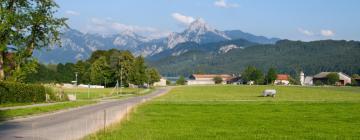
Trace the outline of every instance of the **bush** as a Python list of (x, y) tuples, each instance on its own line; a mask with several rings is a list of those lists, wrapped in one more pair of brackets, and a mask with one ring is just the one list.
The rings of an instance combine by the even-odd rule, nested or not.
[(171, 81), (167, 80), (166, 81), (166, 85), (171, 85), (172, 84)]
[(314, 83), (314, 85), (319, 86), (323, 86), (325, 84), (319, 80), (316, 80)]
[(177, 85), (185, 85), (186, 83), (185, 77), (181, 76), (180, 76), (178, 80), (176, 82)]
[(35, 84), (26, 84), (16, 83), (4, 82), (0, 82), (0, 104), (5, 103), (17, 103), (44, 102), (46, 101), (46, 90), (44, 86)]
[(58, 88), (54, 86), (49, 85), (45, 85), (45, 92), (48, 96), (47, 102), (58, 102), (69, 101), (69, 99), (67, 95), (68, 94), (65, 94), (64, 90), (63, 90), (60, 88)]
[(213, 82), (214, 80), (215, 84), (220, 84), (224, 81), (223, 80), (221, 77), (217, 76), (218, 77), (214, 77)]
[(327, 75), (326, 78), (328, 79), (327, 84), (331, 85), (335, 85), (339, 80), (339, 76), (338, 73), (331, 73)]

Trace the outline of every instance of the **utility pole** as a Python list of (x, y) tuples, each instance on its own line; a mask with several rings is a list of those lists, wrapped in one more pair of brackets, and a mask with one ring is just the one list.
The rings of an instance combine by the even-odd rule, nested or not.
[(120, 92), (122, 95), (122, 81), (123, 83), (122, 78), (122, 66), (121, 68), (120, 72), (121, 70), (120, 75)]
[(78, 72), (75, 72), (76, 80), (76, 91), (75, 96), (77, 99), (78, 86)]
[(105, 89), (107, 84), (107, 79), (105, 78), (104, 77), (105, 85)]
[(88, 84), (88, 99), (90, 99), (90, 84)]

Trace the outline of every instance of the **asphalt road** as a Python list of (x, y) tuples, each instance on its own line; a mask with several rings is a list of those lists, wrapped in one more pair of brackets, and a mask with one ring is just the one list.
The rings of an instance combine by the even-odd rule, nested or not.
[(164, 89), (159, 89), (153, 92), (144, 96), (134, 97), (128, 99), (111, 101), (105, 102), (99, 104), (88, 106), (66, 111), (23, 119), (18, 119), (5, 122), (0, 124), (0, 139), (3, 140), (68, 140), (79, 139), (87, 135), (95, 132), (115, 122), (117, 122), (128, 117), (128, 113), (131, 109), (133, 107), (148, 100), (166, 93), (171, 89), (169, 88), (162, 88)]

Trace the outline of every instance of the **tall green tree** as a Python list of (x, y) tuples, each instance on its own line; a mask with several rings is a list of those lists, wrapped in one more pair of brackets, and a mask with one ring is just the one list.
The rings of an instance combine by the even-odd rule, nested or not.
[(143, 57), (141, 56), (139, 56), (135, 58), (134, 65), (134, 72), (132, 76), (132, 83), (136, 85), (142, 85), (147, 82), (147, 76), (145, 71), (146, 69), (145, 61)]
[(93, 84), (98, 84), (100, 85), (105, 84), (106, 80), (108, 80), (109, 79), (111, 75), (110, 68), (107, 63), (105, 57), (101, 57), (95, 61), (91, 66), (90, 71), (91, 69), (90, 77), (92, 85)]
[(275, 68), (270, 68), (267, 73), (266, 78), (266, 83), (269, 84), (273, 84), (277, 77), (277, 72)]
[(264, 76), (261, 70), (260, 70), (253, 66), (249, 66), (242, 72), (242, 76), (244, 80), (244, 81), (249, 82), (249, 81), (253, 81), (257, 84), (263, 84), (264, 80)]
[(150, 68), (146, 70), (146, 74), (148, 79), (147, 80), (150, 85), (152, 85), (156, 82), (159, 82), (161, 78), (161, 77), (157, 70), (153, 68)]
[[(24, 71), (20, 68), (30, 66), (26, 63), (33, 62), (28, 60), (32, 55), (34, 50), (54, 45), (60, 45), (60, 32), (61, 28), (66, 27), (65, 18), (56, 18), (54, 15), (58, 6), (53, 0), (1, 0), (0, 3), (0, 81), (6, 79), (6, 76), (12, 76), (23, 75), (18, 73)], [(6, 62), (8, 54), (15, 54), (15, 58), (10, 60), (16, 62)], [(5, 64), (15, 64), (15, 66)], [(4, 71), (7, 67), (8, 71)], [(28, 72), (28, 69), (23, 70)]]
[(125, 51), (120, 53), (120, 57), (118, 60), (117, 66), (115, 70), (115, 75), (122, 86), (130, 86), (128, 85), (132, 82), (132, 78), (134, 71), (135, 73), (134, 66), (134, 59), (135, 59), (131, 52), (127, 51)]

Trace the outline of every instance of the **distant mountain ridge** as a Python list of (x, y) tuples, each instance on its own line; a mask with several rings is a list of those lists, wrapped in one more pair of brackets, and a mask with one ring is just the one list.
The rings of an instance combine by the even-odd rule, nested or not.
[(258, 36), (243, 32), (239, 30), (225, 31), (221, 31), (211, 27), (203, 19), (198, 19), (189, 25), (189, 27), (182, 32), (178, 33), (171, 33), (169, 36), (157, 39), (150, 39), (142, 36), (130, 31), (126, 31), (115, 35), (102, 36), (104, 35), (83, 33), (73, 29), (66, 30), (62, 36), (62, 47), (52, 47), (51, 49), (36, 51), (34, 55), (37, 58), (42, 62), (47, 63), (58, 63), (75, 62), (78, 60), (83, 60), (89, 58), (92, 52), (98, 50), (106, 50), (111, 49), (128, 50), (137, 55), (141, 55), (145, 57), (151, 58), (165, 51), (167, 52), (174, 48), (177, 48), (177, 45), (182, 44), (181, 46), (186, 47), (183, 43), (193, 42), (200, 45), (241, 39), (259, 44), (272, 44), (281, 39), (273, 38), (267, 38), (262, 36)]

